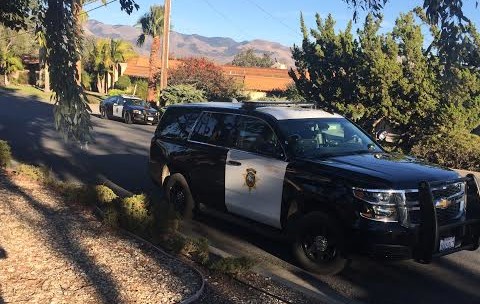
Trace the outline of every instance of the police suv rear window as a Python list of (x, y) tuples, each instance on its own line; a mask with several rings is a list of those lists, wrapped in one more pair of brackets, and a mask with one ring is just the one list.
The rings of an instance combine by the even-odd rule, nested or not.
[(174, 139), (186, 140), (188, 137), (200, 113), (198, 110), (190, 109), (189, 108), (183, 109), (176, 109), (172, 108), (167, 110), (163, 116), (159, 125), (157, 129), (157, 136)]

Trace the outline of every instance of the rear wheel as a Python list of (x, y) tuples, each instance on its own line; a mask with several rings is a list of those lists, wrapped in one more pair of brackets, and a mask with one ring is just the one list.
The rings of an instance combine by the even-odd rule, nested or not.
[(345, 258), (343, 250), (343, 235), (341, 227), (333, 218), (322, 212), (314, 212), (297, 219), (293, 233), (293, 245), (292, 243), (293, 254), (302, 267), (312, 272), (323, 275), (334, 275), (340, 273), (347, 265), (348, 260)]
[(187, 182), (183, 176), (178, 173), (169, 176), (165, 181), (166, 181), (164, 189), (167, 201), (184, 220), (188, 220), (193, 217), (194, 201)]

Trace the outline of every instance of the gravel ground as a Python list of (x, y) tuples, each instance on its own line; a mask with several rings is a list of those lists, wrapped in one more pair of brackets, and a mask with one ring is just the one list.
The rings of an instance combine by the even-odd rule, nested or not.
[(65, 206), (60, 199), (39, 185), (12, 175), (0, 173), (0, 303), (18, 303), (22, 302), (37, 303), (177, 303), (189, 297), (199, 289), (201, 282), (201, 277), (187, 265), (155, 251), (135, 240), (105, 227), (91, 215), (91, 211), (79, 206)]
[[(225, 275), (217, 273), (210, 273), (206, 275), (206, 283), (204, 292), (198, 301), (194, 302), (200, 304), (208, 304), (212, 303), (219, 304), (269, 304), (292, 303), (298, 304), (321, 303), (306, 296), (299, 292), (275, 282), (268, 278), (256, 274), (250, 273), (242, 276), (237, 280)], [(247, 284), (240, 283), (245, 281)]]

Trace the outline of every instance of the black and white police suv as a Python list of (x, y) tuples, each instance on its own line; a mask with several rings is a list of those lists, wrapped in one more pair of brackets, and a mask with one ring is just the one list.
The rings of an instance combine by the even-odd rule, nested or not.
[(159, 112), (155, 109), (147, 102), (135, 96), (123, 95), (118, 95), (107, 98), (99, 104), (99, 111), (102, 118), (109, 119), (123, 119), (125, 123), (130, 124), (136, 122), (157, 124), (159, 120)]
[(480, 224), (480, 200), (477, 182), (473, 176), (462, 178), (454, 171), (425, 163), (410, 157), (389, 154), (362, 130), (353, 123), (339, 115), (318, 110), (267, 103), (208, 103), (168, 106), (151, 141), (150, 160), (151, 177), (164, 188), (166, 198), (182, 214), (187, 217), (199, 206), (212, 208), (277, 229), (285, 235), (292, 245), (295, 257), (304, 268), (320, 274), (334, 274), (340, 272), (353, 254), (362, 253), (384, 258), (413, 259), (427, 264), (432, 258), (464, 250), (476, 250), (479, 246)]

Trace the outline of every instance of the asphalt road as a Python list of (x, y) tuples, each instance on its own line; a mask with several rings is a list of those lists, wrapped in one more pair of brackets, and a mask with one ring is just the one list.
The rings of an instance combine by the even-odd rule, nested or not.
[[(155, 127), (140, 125), (127, 125), (121, 122), (102, 120), (96, 117), (92, 117), (96, 142), (85, 149), (64, 142), (53, 126), (52, 105), (38, 100), (33, 97), (23, 97), (0, 91), (0, 139), (7, 139), (12, 147), (16, 158), (20, 161), (49, 167), (59, 178), (73, 180), (86, 180), (90, 182), (107, 182), (116, 184), (130, 191), (150, 193), (158, 191), (148, 177), (147, 170), (148, 150), (151, 136)], [(410, 261), (387, 262), (383, 261), (375, 261), (365, 258), (356, 258), (345, 272), (335, 277), (315, 277), (298, 271), (296, 275), (314, 286), (325, 289), (329, 287), (333, 290), (350, 299), (371, 303), (480, 303), (480, 251), (474, 252), (462, 252), (446, 257), (441, 258), (428, 265), (423, 265)], [(196, 224), (196, 233), (203, 233), (212, 241), (222, 245), (222, 249), (240, 253), (252, 254), (260, 261), (276, 263), (294, 270), (290, 254), (285, 245), (268, 239), (244, 226), (233, 224), (226, 219), (218, 219), (205, 214)]]

